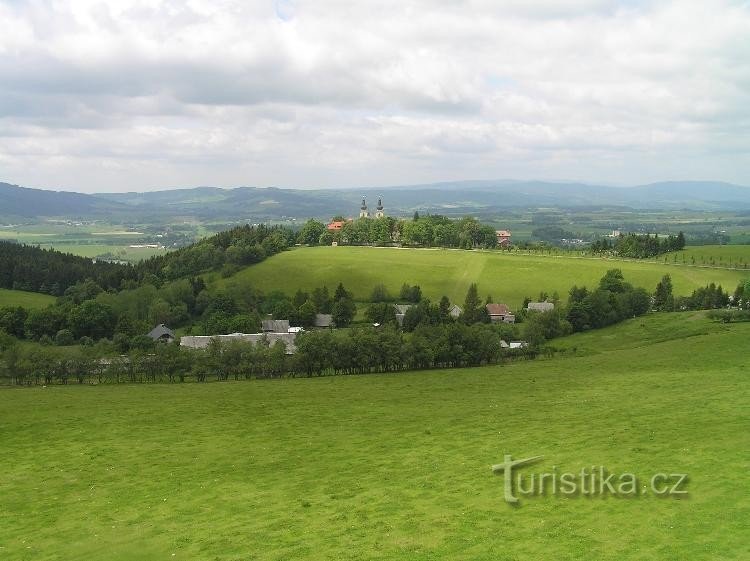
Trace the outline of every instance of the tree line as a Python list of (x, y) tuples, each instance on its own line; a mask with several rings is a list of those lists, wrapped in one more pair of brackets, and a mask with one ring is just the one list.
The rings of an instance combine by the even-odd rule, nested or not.
[(611, 253), (622, 257), (635, 258), (643, 258), (654, 257), (665, 253), (683, 250), (686, 242), (684, 233), (680, 231), (677, 235), (662, 236), (646, 234), (641, 235), (633, 233), (621, 234), (613, 241), (606, 238), (593, 242), (590, 247), (591, 251), (595, 253)]
[(345, 245), (386, 245), (398, 243), (405, 246), (460, 248), (466, 249), (498, 247), (495, 229), (471, 217), (453, 219), (439, 215), (429, 215), (421, 216), (417, 212), (411, 220), (397, 220), (391, 217), (375, 218), (362, 218), (348, 221), (339, 215), (332, 220), (344, 222), (342, 228), (337, 231), (329, 231), (324, 223), (310, 219), (302, 228), (297, 239), (298, 243), (309, 245), (330, 245), (334, 242)]

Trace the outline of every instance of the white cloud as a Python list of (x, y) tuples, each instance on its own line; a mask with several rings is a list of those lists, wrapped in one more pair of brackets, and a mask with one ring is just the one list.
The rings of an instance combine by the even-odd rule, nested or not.
[(620, 183), (687, 178), (715, 178), (749, 184), (750, 70), (750, 6), (741, 2), (660, 2), (596, 0), (538, 2), (476, 0), (403, 3), (389, 0), (364, 3), (340, 0), (192, 1), (126, 0), (108, 4), (92, 0), (0, 2), (0, 179), (24, 184), (94, 190), (143, 189), (174, 185), (238, 185), (337, 186), (494, 177), (563, 178)]

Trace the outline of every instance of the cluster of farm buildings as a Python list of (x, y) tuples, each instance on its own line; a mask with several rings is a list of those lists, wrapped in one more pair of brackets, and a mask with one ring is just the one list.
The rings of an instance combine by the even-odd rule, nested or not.
[[(296, 336), (305, 329), (299, 327), (291, 326), (289, 320), (268, 318), (261, 322), (262, 332), (250, 334), (240, 333), (212, 335), (185, 335), (180, 338), (180, 346), (195, 349), (206, 349), (212, 340), (217, 340), (221, 342), (238, 341), (254, 344), (267, 342), (270, 346), (280, 341), (285, 345), (287, 354), (293, 354), (296, 350)], [(486, 304), (486, 309), (492, 323), (515, 323), (515, 315), (507, 305), (499, 303)], [(163, 323), (153, 329), (148, 335), (154, 340), (160, 342), (173, 342), (176, 338), (175, 333)], [(330, 314), (317, 314), (314, 322), (313, 329), (334, 329), (335, 325)], [(547, 312), (554, 309), (554, 304), (550, 302), (529, 302), (527, 311)], [(401, 304), (395, 304), (397, 324), (402, 325), (407, 311), (413, 305)], [(525, 341), (512, 341), (508, 343), (501, 340), (501, 347), (515, 349), (527, 346)], [(458, 305), (453, 305), (448, 313), (455, 319), (460, 317), (463, 310)], [(372, 324), (377, 328), (380, 324)]]

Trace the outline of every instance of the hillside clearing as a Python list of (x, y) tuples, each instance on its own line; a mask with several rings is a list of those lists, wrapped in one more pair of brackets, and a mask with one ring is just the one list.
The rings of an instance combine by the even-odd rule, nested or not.
[(55, 298), (49, 295), (24, 291), (3, 289), (0, 289), (0, 307), (11, 306), (20, 306), (26, 308), (42, 308), (55, 302)]

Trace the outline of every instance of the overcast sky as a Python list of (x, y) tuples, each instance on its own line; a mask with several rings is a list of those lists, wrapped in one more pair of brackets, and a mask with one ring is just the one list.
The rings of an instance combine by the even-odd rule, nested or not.
[(349, 0), (187, 0), (180, 1), (0, 0), (0, 180), (29, 186), (87, 191), (147, 190), (200, 185), (314, 187), (374, 186), (465, 179), (552, 179), (629, 184), (676, 179), (716, 179), (750, 185), (750, 1), (667, 2), (587, 0), (533, 2), (526, 0), (353, 1)]

